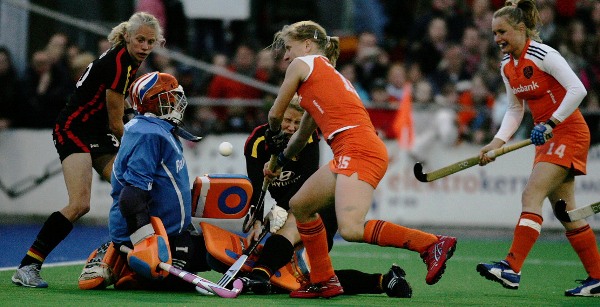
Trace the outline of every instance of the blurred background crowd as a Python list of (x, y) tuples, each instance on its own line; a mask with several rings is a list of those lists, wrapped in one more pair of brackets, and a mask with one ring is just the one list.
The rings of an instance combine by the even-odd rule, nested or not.
[[(110, 27), (127, 18), (134, 11), (147, 11), (158, 17), (166, 31), (166, 47), (214, 65), (278, 87), (285, 72), (286, 62), (275, 58), (269, 49), (274, 33), (284, 25), (301, 20), (313, 20), (323, 25), (331, 36), (339, 36), (342, 50), (337, 68), (356, 88), (383, 138), (397, 138), (399, 133), (394, 121), (402, 104), (410, 104), (409, 115), (414, 133), (415, 158), (433, 142), (440, 141), (451, 146), (465, 141), (483, 145), (493, 137), (502, 119), (507, 103), (505, 88), (499, 73), (500, 54), (491, 34), (492, 13), (505, 4), (499, 0), (440, 0), (418, 1), (374, 0), (304, 0), (250, 0), (250, 17), (246, 20), (228, 20), (204, 18), (186, 18), (182, 0), (139, 0), (114, 3), (106, 1), (91, 1), (94, 17)], [(0, 128), (52, 128), (57, 114), (68, 100), (77, 80), (88, 64), (110, 47), (105, 37), (79, 33), (65, 25), (37, 16), (31, 16), (28, 63), (22, 67), (15, 65), (8, 48), (0, 47)], [(190, 102), (185, 122), (187, 128), (200, 135), (251, 131), (255, 126), (266, 122), (266, 115), (275, 95), (244, 83), (188, 65), (183, 65), (173, 58), (154, 52), (137, 74), (157, 70), (175, 75), (183, 86)], [(600, 45), (600, 2), (588, 0), (537, 0), (543, 25), (540, 30), (542, 41), (561, 52), (588, 90), (588, 95), (580, 106), (592, 131), (592, 143), (599, 143)], [(73, 9), (68, 0), (58, 1), (30, 1), (81, 18), (87, 18), (82, 11)], [(519, 135), (526, 138), (532, 125), (527, 114)]]

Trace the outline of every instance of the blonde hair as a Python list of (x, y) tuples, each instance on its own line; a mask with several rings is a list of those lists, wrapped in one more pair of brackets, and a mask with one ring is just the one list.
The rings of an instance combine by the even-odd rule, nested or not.
[(539, 35), (538, 25), (541, 25), (541, 19), (534, 0), (510, 0), (505, 2), (505, 6), (496, 11), (493, 15), (494, 18), (505, 16), (508, 23), (513, 27), (515, 27), (522, 22), (523, 22), (526, 28), (526, 36), (533, 40), (541, 43), (542, 41)]
[(310, 21), (300, 21), (284, 27), (274, 35), (274, 39), (271, 48), (276, 55), (280, 55), (282, 51), (285, 47), (284, 38), (288, 37), (293, 40), (298, 41), (309, 39), (317, 44), (320, 50), (329, 60), (331, 64), (335, 67), (338, 58), (340, 54), (340, 46), (339, 37), (334, 37), (328, 36), (324, 28), (317, 23), (309, 20)]
[(302, 113), (303, 113), (306, 111), (300, 106), (299, 101), (299, 97), (298, 95), (294, 95), (289, 104), (288, 107), (289, 108), (296, 110)]
[(162, 27), (156, 17), (148, 13), (142, 12), (137, 12), (130, 17), (128, 21), (120, 23), (120, 24), (113, 28), (107, 38), (113, 47), (118, 45), (125, 41), (125, 33), (132, 37), (135, 33), (141, 26), (146, 25), (153, 28), (157, 34), (157, 41), (160, 45), (164, 44), (165, 39), (164, 39)]

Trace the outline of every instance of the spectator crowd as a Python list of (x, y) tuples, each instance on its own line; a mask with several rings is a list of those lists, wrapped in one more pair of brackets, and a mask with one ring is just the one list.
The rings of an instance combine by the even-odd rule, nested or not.
[[(381, 1), (375, 0), (341, 1), (353, 8), (353, 25), (322, 21), (317, 14), (327, 12), (326, 1), (251, 1), (255, 10), (263, 11), (263, 15), (253, 14), (251, 21), (231, 26), (223, 33), (223, 24), (195, 21), (183, 26), (179, 17), (177, 23), (169, 21), (172, 15), (142, 4), (146, 1), (139, 1), (137, 9), (148, 10), (166, 23), (166, 47), (184, 51), (190, 56), (209, 61), (215, 66), (279, 87), (287, 65), (281, 58), (275, 58), (269, 49), (274, 31), (280, 23), (289, 23), (299, 20), (314, 20), (329, 27), (328, 32), (340, 37), (342, 52), (336, 67), (354, 86), (368, 110), (382, 138), (397, 138), (399, 133), (392, 124), (402, 103), (412, 103), (415, 160), (433, 141), (453, 145), (464, 141), (482, 145), (489, 142), (500, 124), (507, 102), (505, 90), (498, 68), (502, 55), (493, 41), (491, 27), (492, 13), (505, 4), (502, 0), (482, 0)], [(65, 33), (58, 32), (50, 37), (45, 48), (31, 52), (28, 66), (20, 77), (12, 62), (8, 48), (0, 47), (0, 127), (53, 128), (56, 115), (69, 99), (77, 81), (91, 61), (110, 47), (106, 39), (99, 38), (97, 50), (84, 50), (73, 43)], [(266, 122), (266, 113), (276, 95), (226, 77), (205, 72), (154, 52), (140, 69), (138, 74), (156, 70), (176, 76), (193, 102), (198, 98), (224, 99), (222, 104), (192, 103), (186, 115), (186, 127), (199, 135), (232, 132), (248, 132), (258, 124)], [(588, 119), (594, 144), (599, 142), (598, 127), (600, 76), (600, 2), (588, 0), (571, 1), (537, 0), (543, 26), (539, 29), (542, 41), (561, 52), (588, 90), (588, 94), (580, 107)], [(211, 36), (186, 43), (175, 27), (195, 29), (196, 35), (206, 35), (212, 26)], [(298, 4), (315, 9), (294, 9)], [(288, 4), (288, 15), (280, 12)], [(370, 15), (365, 22), (367, 9)], [(235, 99), (242, 102), (231, 104)]]

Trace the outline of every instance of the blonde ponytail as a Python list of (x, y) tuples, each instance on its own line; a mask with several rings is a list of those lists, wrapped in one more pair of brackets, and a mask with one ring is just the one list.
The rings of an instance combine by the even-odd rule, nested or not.
[(131, 16), (129, 20), (125, 22), (121, 22), (120, 24), (113, 28), (107, 38), (113, 47), (123, 43), (125, 40), (125, 35), (127, 34), (133, 36), (136, 31), (142, 26), (145, 25), (150, 27), (154, 29), (157, 34), (157, 41), (160, 45), (164, 44), (165, 40), (163, 34), (163, 30), (158, 20), (152, 15), (148, 13), (142, 12), (137, 12)]

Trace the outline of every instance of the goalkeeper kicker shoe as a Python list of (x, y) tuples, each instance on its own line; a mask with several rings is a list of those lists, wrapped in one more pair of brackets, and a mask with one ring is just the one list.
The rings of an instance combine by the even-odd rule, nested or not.
[(457, 240), (456, 238), (447, 236), (438, 236), (438, 241), (431, 245), (425, 252), (421, 254), (421, 258), (422, 258), (427, 267), (426, 284), (432, 285), (438, 282), (445, 270), (447, 260), (451, 258), (456, 248)]
[(585, 280), (577, 280), (582, 284), (574, 289), (566, 290), (565, 292), (565, 296), (585, 296), (587, 297), (600, 296), (600, 280), (589, 277)]
[(33, 264), (26, 265), (20, 268), (18, 268), (12, 277), (12, 282), (16, 285), (28, 287), (39, 288), (47, 288), (49, 284), (40, 277), (41, 264), (37, 263), (31, 263)]
[(410, 285), (405, 278), (406, 272), (396, 264), (393, 264), (388, 273), (382, 276), (382, 287), (386, 294), (390, 297), (408, 298), (412, 297), (412, 289)]
[(335, 275), (328, 280), (327, 281), (313, 284), (311, 283), (307, 283), (303, 285), (297, 290), (291, 292), (289, 297), (296, 298), (316, 298), (320, 297), (327, 298), (335, 297), (344, 293), (343, 289), (336, 275)]
[(489, 264), (482, 263), (478, 264), (476, 268), (480, 275), (484, 277), (489, 280), (495, 281), (499, 283), (504, 287), (510, 289), (518, 290), (521, 274), (522, 273), (515, 273), (514, 271), (504, 259), (502, 261)]

